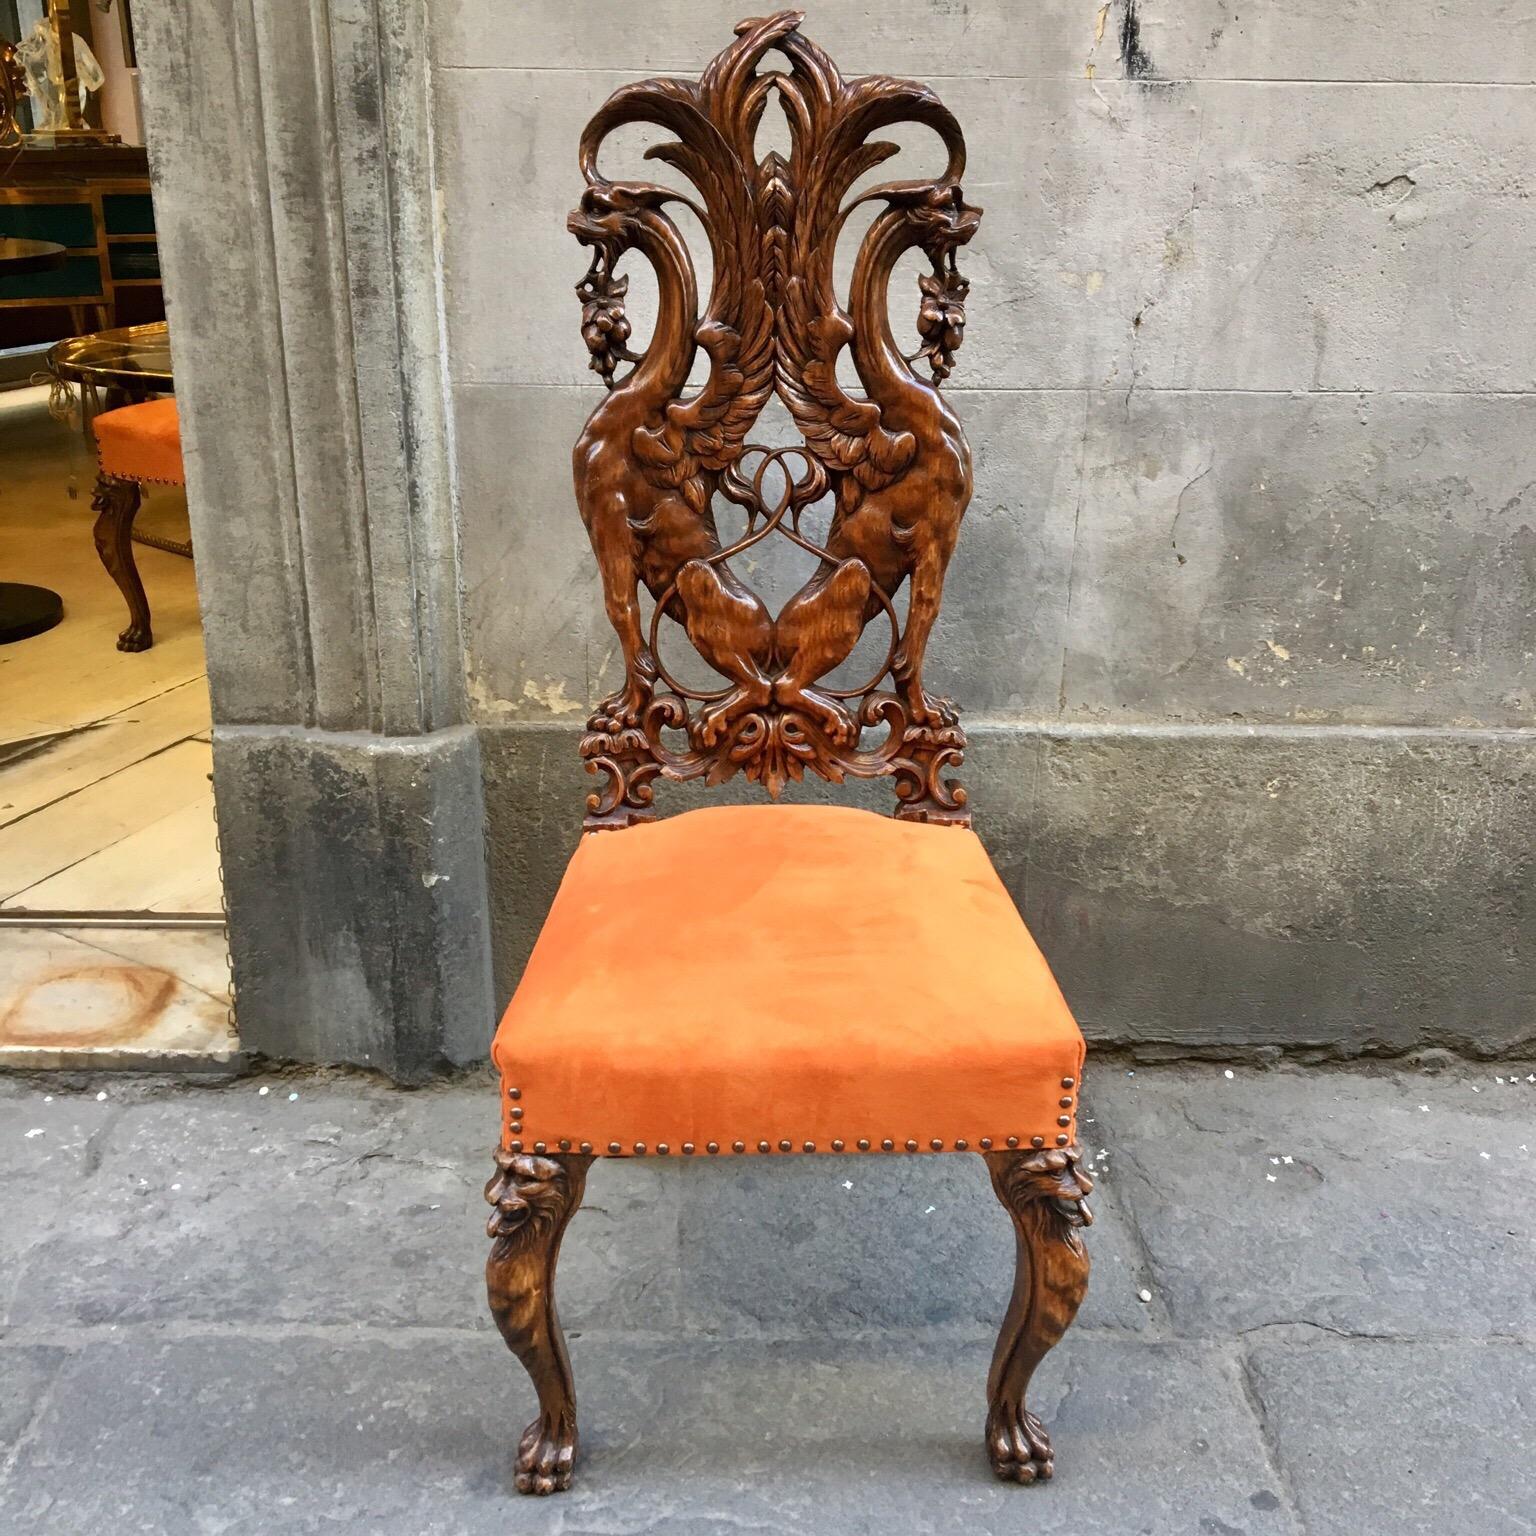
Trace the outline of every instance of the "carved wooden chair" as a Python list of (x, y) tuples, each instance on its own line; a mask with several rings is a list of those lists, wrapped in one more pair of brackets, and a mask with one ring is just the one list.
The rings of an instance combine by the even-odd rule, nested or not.
[(150, 607), (133, 551), (135, 540), (191, 559), (190, 541), (177, 541), (134, 530), (145, 484), (185, 485), (176, 400), (166, 397), (121, 406), (98, 414), (92, 424), (100, 466), (91, 508), (97, 512), (93, 533), (98, 555), (123, 595), (129, 610), (129, 623), (116, 640), (119, 651), (136, 652), (149, 649), (153, 643)]
[[(1087, 1286), (1085, 1176), (1072, 1135), (1085, 1045), (1047, 966), (972, 830), (965, 791), (949, 774), (966, 746), (953, 706), (923, 687), (924, 656), (973, 478), (960, 420), (939, 392), (961, 338), (967, 286), (954, 261), (980, 220), (961, 192), (965, 145), (954, 118), (925, 86), (879, 75), (845, 81), (788, 12), (747, 22), (697, 82), (658, 78), (618, 89), (590, 122), (579, 145), (586, 188), (568, 226), (594, 256), (578, 290), (591, 363), (607, 387), (574, 451), (575, 495), (601, 569), (606, 608), (623, 650), (624, 684), (591, 718), (580, 751), (601, 785), (588, 799), (585, 829), (492, 1050), (503, 1088), (502, 1136), (490, 1184), (488, 1292), (498, 1327), (533, 1379), (541, 1409), (517, 1448), (516, 1487), (541, 1495), (569, 1487), (577, 1448), (574, 1387), (552, 1293), (558, 1249), (595, 1157), (751, 1158), (979, 1152), (1017, 1232), (1017, 1270), (989, 1379), (985, 1447), (997, 1476), (1026, 1484), (1052, 1475), (1051, 1444), (1024, 1401), (1031, 1373), (1072, 1321)], [(755, 781), (772, 795), (809, 772), (826, 781), (890, 778), (896, 816), (825, 805), (727, 805), (654, 820), (655, 780)], [(648, 152), (692, 183), (697, 198), (648, 182), (607, 179), (597, 157), (609, 131), (631, 122), (660, 126), (671, 137)], [(928, 126), (943, 141), (948, 166), (935, 181), (889, 181), (851, 197), (854, 182), (897, 150), (870, 135), (904, 121)], [(776, 535), (803, 551), (812, 574), (775, 615), (743, 579), (749, 551)], [(643, 354), (631, 352), (619, 260), (635, 251), (652, 265), (659, 291), (655, 331)], [(891, 270), (907, 250), (923, 253), (917, 353), (902, 355), (886, 312)], [(688, 205), (708, 230), (715, 274), (702, 316), (688, 248), (666, 205)], [(833, 248), (851, 205), (877, 207), (856, 254), (846, 311), (833, 288)], [(805, 441), (789, 449), (749, 444), (747, 434), (775, 390)], [(753, 142), (764, 107), (775, 95), (790, 121), (790, 154), (757, 156)], [(719, 684), (693, 687), (663, 655), (682, 630)], [(867, 626), (879, 640), (864, 676), (838, 683)], [(745, 530), (727, 542), (717, 529), (717, 497), (736, 505)], [(846, 391), (835, 364), (846, 346), (863, 389)], [(705, 383), (687, 386), (698, 348), (708, 355)], [(830, 523), (819, 541), (811, 524), (825, 498)], [(758, 70), (773, 49), (788, 70)]]

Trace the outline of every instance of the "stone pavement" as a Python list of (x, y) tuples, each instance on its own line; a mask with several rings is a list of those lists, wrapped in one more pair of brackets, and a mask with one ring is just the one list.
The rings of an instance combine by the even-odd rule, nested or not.
[(986, 1360), (1011, 1273), (1011, 1232), (974, 1157), (602, 1162), (565, 1242), (560, 1294), (583, 1406), (583, 1462), (572, 1494), (536, 1502), (511, 1491), (511, 1452), (533, 1400), (483, 1309), (483, 1201), (497, 1103), (487, 1079), (403, 1093), (363, 1079), (321, 1074), (244, 1078), (221, 1085), (133, 1078), (0, 1080), (0, 1532), (77, 1534), (408, 1536), (767, 1532), (833, 1536), (1056, 1531), (1124, 1536), (1529, 1536), (1536, 1524), (1536, 1083), (1531, 1066), (1328, 1069), (1137, 1065), (1100, 1056), (1090, 1066), (1084, 1139), (1100, 1172), (1092, 1287), (1078, 1325), (1040, 1372), (1037, 1405), (1056, 1438), (1056, 1481), (1026, 1490), (992, 1481), (980, 1444)]

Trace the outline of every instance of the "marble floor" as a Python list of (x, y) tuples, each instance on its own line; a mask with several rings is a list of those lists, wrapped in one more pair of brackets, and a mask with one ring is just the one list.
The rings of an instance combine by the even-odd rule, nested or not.
[[(211, 782), (210, 717), (193, 563), (152, 547), (135, 547), (152, 610), (155, 645), (145, 653), (119, 653), (114, 641), (127, 616), (121, 596), (97, 559), (91, 536), (94, 453), (78, 429), (49, 415), (46, 389), (0, 392), (0, 570), (7, 579), (50, 586), (64, 597), (65, 621), (47, 633), (0, 648), (0, 1066), (114, 1062), (141, 1067), (156, 1057), (227, 1056), (233, 1047)], [(186, 498), (176, 488), (155, 488), (140, 516), (141, 527), (169, 538), (186, 538)]]

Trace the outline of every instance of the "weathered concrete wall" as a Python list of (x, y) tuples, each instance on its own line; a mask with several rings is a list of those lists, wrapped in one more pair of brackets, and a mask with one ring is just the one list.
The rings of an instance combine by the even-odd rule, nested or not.
[[(909, 72), (932, 82), (968, 128), (970, 196), (988, 211), (962, 265), (973, 280), (966, 345), (953, 385), (977, 458), (977, 488), (934, 652), (933, 676), (978, 721), (970, 774), (982, 832), (1094, 1035), (1148, 1042), (1400, 1049), (1431, 1038), (1491, 1051), (1536, 1034), (1527, 956), (1536, 930), (1530, 845), (1536, 632), (1536, 308), (1530, 301), (1536, 14), (1525, 3), (1382, 6), (1361, 0), (1292, 0), (1253, 9), (1223, 0), (1048, 0), (1042, 4), (822, 0), (805, 26), (849, 71)], [(586, 706), (613, 683), (614, 650), (569, 489), (566, 447), (595, 398), (570, 289), (585, 262), (563, 228), (579, 186), (573, 149), (581, 123), (614, 85), (644, 72), (696, 70), (746, 8), (719, 0), (528, 0), (512, 22), (498, 0), (459, 0), (437, 16), (434, 113), (461, 514), (468, 686), (487, 771), (495, 928), (503, 991), (515, 977), (576, 831), (582, 789), (573, 740)]]
[(493, 1018), (478, 738), (467, 726), (458, 566), (432, 188), (426, 0), (196, 0), (141, 8), (143, 86), (213, 709), (214, 774), (240, 1035), (247, 1050), (279, 1057), (370, 1065), (406, 1080), (484, 1056)]

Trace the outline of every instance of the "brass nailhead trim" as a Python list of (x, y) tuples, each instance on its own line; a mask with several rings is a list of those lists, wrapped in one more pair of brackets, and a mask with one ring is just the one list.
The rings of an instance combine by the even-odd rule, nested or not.
[(535, 1153), (542, 1154), (546, 1152), (546, 1144), (541, 1141), (535, 1143), (534, 1148)]
[(1064, 1109), (1069, 1109), (1073, 1106), (1073, 1101), (1071, 1097), (1063, 1097), (1059, 1102), (1060, 1107)]
[(1057, 1124), (1064, 1127), (1071, 1125), (1071, 1116), (1064, 1115), (1057, 1118)]
[[(955, 1152), (965, 1152), (972, 1145), (966, 1138), (957, 1138), (952, 1145)], [(976, 1145), (983, 1152), (994, 1148), (994, 1137), (981, 1137)], [(609, 1141), (606, 1148), (610, 1155), (622, 1155), (623, 1147), (619, 1141)], [(848, 1145), (841, 1137), (830, 1142), (830, 1151), (842, 1153)], [(917, 1139), (909, 1138), (902, 1144), (907, 1152), (917, 1152), (921, 1145)], [(896, 1150), (897, 1144), (893, 1138), (884, 1138), (879, 1144), (886, 1153)], [(931, 1138), (927, 1144), (932, 1151), (939, 1152), (945, 1148), (942, 1138)], [(694, 1142), (681, 1143), (680, 1151), (685, 1155), (694, 1155), (698, 1149)], [(870, 1138), (859, 1138), (856, 1143), (858, 1150), (866, 1152), (873, 1146)], [(774, 1144), (767, 1140), (759, 1140), (757, 1150), (761, 1153), (771, 1153)], [(779, 1151), (790, 1152), (795, 1148), (792, 1140), (783, 1139), (777, 1143)], [(748, 1143), (738, 1140), (731, 1144), (731, 1150), (738, 1154), (746, 1152)], [(1036, 1134), (1029, 1139), (1031, 1147), (1038, 1148), (1045, 1146), (1045, 1137)], [(668, 1155), (671, 1149), (668, 1143), (660, 1142), (654, 1148), (656, 1155)], [(584, 1141), (579, 1144), (579, 1151), (586, 1156), (593, 1152), (593, 1143)], [(719, 1154), (721, 1143), (710, 1141), (704, 1149), (711, 1154)], [(815, 1153), (818, 1145), (810, 1139), (802, 1143), (804, 1152)], [(1006, 1146), (1013, 1150), (1021, 1144), (1019, 1136), (1008, 1136)], [(635, 1142), (633, 1146), (635, 1154), (644, 1155), (648, 1149), (645, 1142)], [(569, 1139), (560, 1139), (559, 1151), (569, 1152), (573, 1146)], [(522, 1152), (524, 1143), (519, 1140), (508, 1143), (512, 1152)], [(537, 1153), (545, 1153), (547, 1149), (545, 1142), (535, 1142), (532, 1149)], [(1064, 1127), (1071, 1125), (1071, 1116), (1063, 1115), (1058, 1118), (1057, 1124)], [(1059, 1134), (1055, 1139), (1058, 1146), (1068, 1145), (1069, 1137)], [(514, 1124), (511, 1129), (516, 1133), (521, 1128)], [(1071, 1100), (1062, 1100), (1064, 1108)]]
[(571, 1143), (569, 1139), (562, 1139), (559, 1143), (560, 1149), (564, 1152), (569, 1152), (571, 1148)]
[(1071, 1077), (1064, 1077), (1061, 1081), (1061, 1086), (1065, 1089), (1072, 1089), (1075, 1085), (1075, 1080)]
[(510, 1150), (515, 1153), (521, 1153), (523, 1149), (523, 1143), (519, 1140), (515, 1140), (510, 1143)]
[(513, 1087), (507, 1090), (508, 1097), (513, 1100), (518, 1100), (521, 1096), (521, 1089)]

